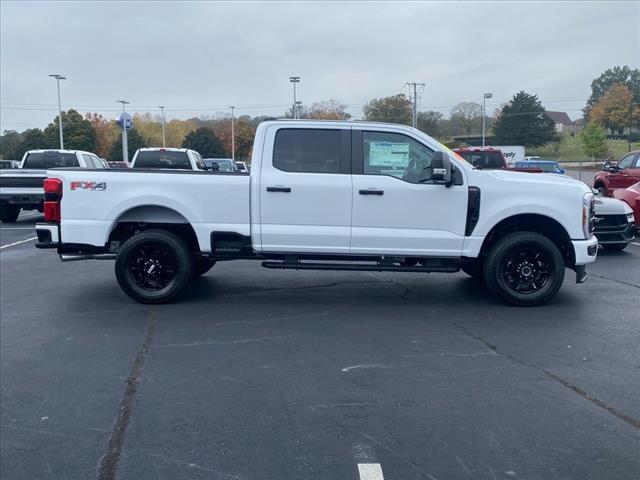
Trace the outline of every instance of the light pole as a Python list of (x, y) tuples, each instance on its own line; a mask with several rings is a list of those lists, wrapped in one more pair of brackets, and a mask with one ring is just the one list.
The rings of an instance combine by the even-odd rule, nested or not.
[(118, 100), (117, 102), (122, 104), (123, 117), (121, 118), (122, 122), (122, 139), (123, 157), (123, 161), (128, 164), (128, 146), (127, 131), (126, 126), (124, 121), (125, 105), (131, 102), (123, 100)]
[(298, 105), (296, 97), (296, 84), (300, 82), (300, 77), (298, 76), (291, 76), (289, 79), (290, 81), (293, 85), (293, 118), (296, 119), (298, 118), (298, 113), (297, 111)]
[(160, 107), (161, 113), (162, 135), (163, 148), (166, 148), (165, 131), (165, 119), (164, 110), (165, 106), (158, 106), (159, 109)]
[(60, 84), (60, 80), (66, 80), (66, 77), (58, 74), (50, 74), (49, 76), (57, 80), (57, 85), (58, 102), (59, 108), (59, 127), (60, 149), (64, 149), (63, 136), (62, 113), (61, 107)]
[(482, 118), (482, 149), (486, 148), (485, 147), (485, 133), (486, 111), (486, 100), (492, 98), (492, 93), (484, 93), (483, 97)]
[(231, 135), (232, 159), (235, 163), (235, 135), (234, 126), (235, 116), (234, 114), (235, 106), (230, 106), (231, 112)]

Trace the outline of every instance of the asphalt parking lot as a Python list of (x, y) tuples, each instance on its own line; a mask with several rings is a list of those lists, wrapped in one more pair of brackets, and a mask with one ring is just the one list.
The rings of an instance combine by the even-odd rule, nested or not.
[(1, 477), (8, 479), (379, 479), (379, 474), (358, 471), (358, 464), (379, 464), (385, 479), (628, 479), (640, 478), (640, 242), (617, 254), (601, 253), (586, 284), (575, 285), (573, 272), (567, 271), (565, 285), (550, 304), (535, 308), (515, 308), (498, 303), (479, 284), (462, 274), (400, 274), (269, 271), (252, 262), (222, 263), (196, 282), (181, 303), (152, 307), (135, 304), (118, 289), (111, 261), (60, 263), (55, 253), (36, 251), (31, 240), (37, 215), (26, 214), (15, 224), (0, 224)]

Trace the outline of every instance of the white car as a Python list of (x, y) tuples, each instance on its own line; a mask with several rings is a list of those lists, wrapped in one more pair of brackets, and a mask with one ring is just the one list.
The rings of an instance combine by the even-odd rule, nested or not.
[(620, 200), (598, 195), (595, 201), (595, 216), (594, 220), (595, 224), (594, 234), (598, 239), (599, 245), (606, 250), (615, 251), (620, 251), (626, 248), (635, 238), (635, 221), (633, 211), (628, 204)]
[(215, 262), (239, 259), (259, 260), (265, 268), (417, 272), (466, 272), (483, 280), (494, 294), (511, 305), (538, 305), (552, 298), (564, 282), (565, 266), (574, 270), (578, 284), (586, 280), (586, 265), (596, 260), (597, 240), (593, 235), (594, 195), (584, 183), (564, 176), (493, 170), (479, 170), (418, 129), (396, 124), (287, 120), (262, 122), (255, 133), (251, 175), (159, 170), (49, 171), (45, 186), (50, 206), (44, 224), (37, 224), (38, 248), (55, 248), (63, 260), (115, 258), (116, 277), (125, 294), (142, 303), (162, 303), (175, 299), (194, 276), (206, 272)]

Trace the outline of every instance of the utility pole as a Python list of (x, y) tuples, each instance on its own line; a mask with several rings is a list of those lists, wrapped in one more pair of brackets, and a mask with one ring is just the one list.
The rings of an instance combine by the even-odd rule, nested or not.
[(296, 119), (298, 118), (298, 104), (296, 96), (296, 84), (300, 82), (300, 77), (298, 76), (292, 76), (288, 79), (293, 85), (293, 107), (292, 105), (293, 111), (293, 118)]
[(165, 131), (165, 119), (164, 110), (165, 106), (159, 106), (157, 107), (161, 109), (161, 114), (162, 132), (162, 136), (163, 148), (166, 148)]
[(58, 102), (59, 108), (59, 130), (60, 150), (64, 149), (63, 137), (62, 112), (61, 107), (60, 84), (60, 80), (66, 80), (66, 77), (58, 74), (50, 74), (49, 76), (57, 80), (57, 85)]
[(234, 130), (235, 116), (234, 114), (235, 106), (230, 106), (231, 112), (231, 138), (232, 159), (235, 163), (235, 132)]
[(128, 145), (127, 130), (124, 121), (125, 105), (131, 102), (123, 100), (118, 100), (117, 102), (122, 104), (123, 117), (122, 118), (122, 138), (123, 158), (123, 162), (128, 163)]
[(407, 86), (413, 87), (413, 99), (412, 126), (417, 129), (417, 106), (418, 102), (417, 97), (417, 87), (419, 86), (423, 89), (426, 85), (425, 83), (407, 82)]

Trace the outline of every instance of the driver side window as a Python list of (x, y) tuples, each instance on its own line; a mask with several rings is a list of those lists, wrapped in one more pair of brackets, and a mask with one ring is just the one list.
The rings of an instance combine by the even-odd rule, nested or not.
[(632, 166), (635, 155), (636, 154), (631, 154), (622, 158), (617, 165), (618, 170), (623, 170), (631, 167)]
[(375, 132), (363, 131), (363, 139), (364, 175), (386, 175), (395, 177), (411, 183), (430, 183), (432, 175), (431, 162), (433, 152), (425, 146), (411, 138), (401, 134), (385, 132)]

